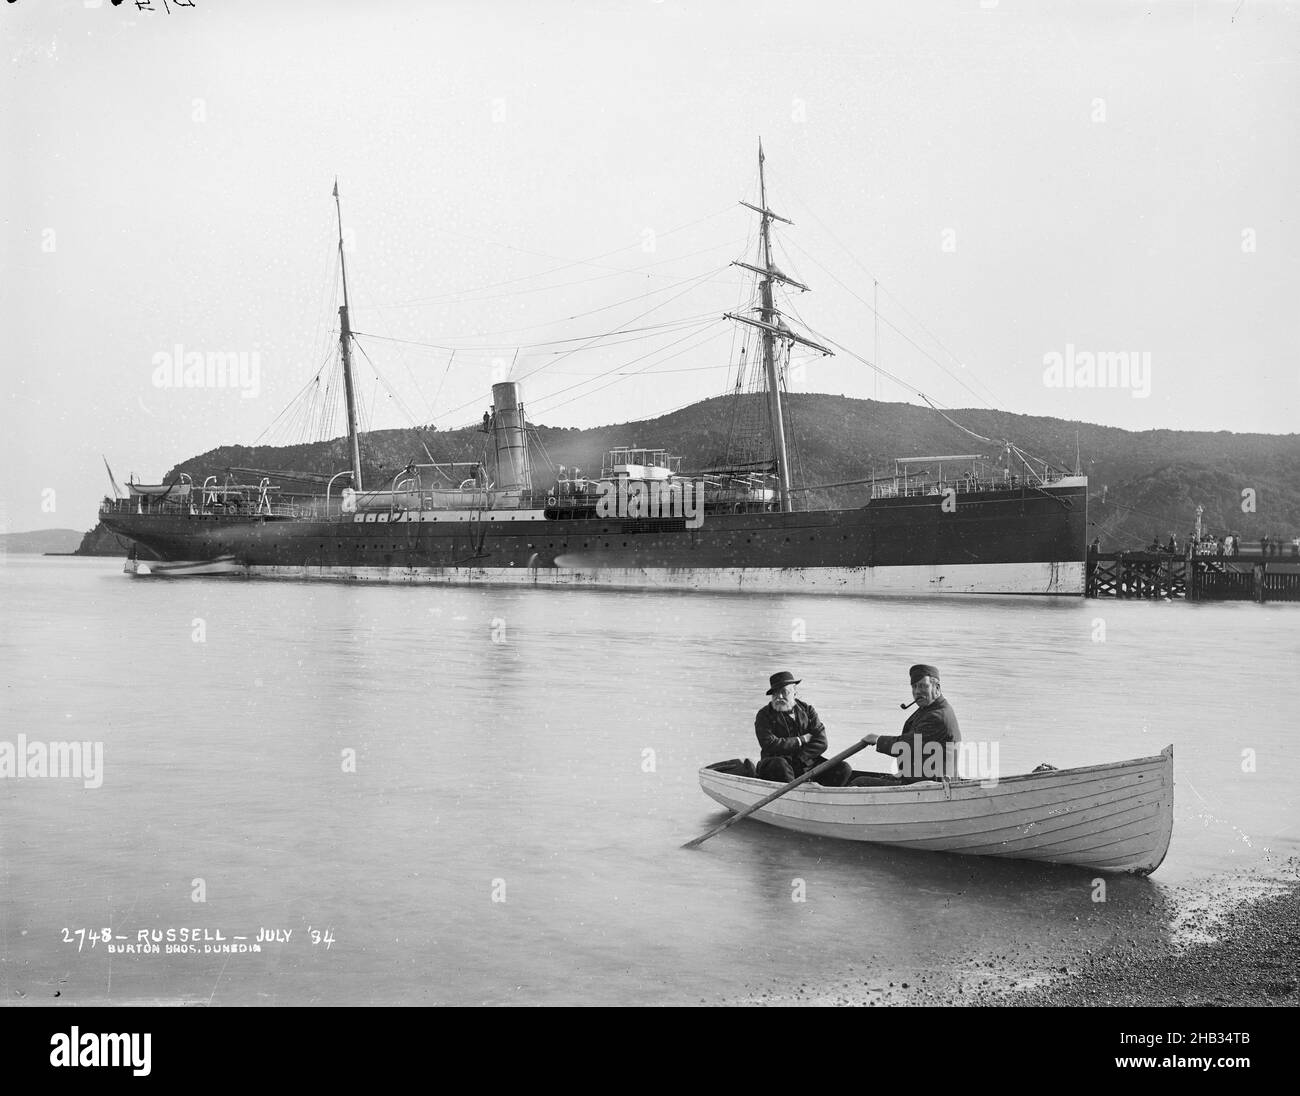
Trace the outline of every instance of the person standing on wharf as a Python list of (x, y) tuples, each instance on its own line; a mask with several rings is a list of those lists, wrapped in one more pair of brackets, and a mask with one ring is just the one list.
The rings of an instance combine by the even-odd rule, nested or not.
[(854, 786), (892, 786), (925, 780), (958, 779), (956, 753), (961, 737), (955, 712), (942, 695), (938, 669), (926, 663), (910, 666), (909, 675), (916, 711), (906, 720), (901, 735), (866, 735), (863, 740), (881, 753), (896, 757), (900, 766), (898, 774), (868, 774), (851, 779)]
[[(755, 774), (761, 779), (787, 784), (822, 762), (828, 747), (826, 730), (812, 705), (795, 698), (795, 687), (801, 683), (787, 670), (771, 675), (769, 690), (770, 702), (758, 711), (755, 721), (755, 731), (762, 753)], [(814, 778), (814, 782), (831, 787), (845, 786), (853, 774), (850, 765), (843, 760)]]

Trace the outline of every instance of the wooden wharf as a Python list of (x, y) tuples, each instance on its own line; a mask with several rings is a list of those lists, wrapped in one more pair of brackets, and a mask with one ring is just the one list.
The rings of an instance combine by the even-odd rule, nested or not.
[(1086, 564), (1085, 597), (1098, 598), (1164, 599), (1181, 598), (1194, 601), (1300, 602), (1300, 545), (1271, 543), (1244, 545), (1233, 555), (1215, 555), (1148, 550), (1111, 552), (1089, 551)]

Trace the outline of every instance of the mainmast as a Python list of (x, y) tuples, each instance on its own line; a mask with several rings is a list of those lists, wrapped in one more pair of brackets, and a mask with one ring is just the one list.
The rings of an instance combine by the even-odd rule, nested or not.
[(351, 347), (352, 333), (350, 327), (345, 255), (337, 179), (333, 190), (338, 216), (339, 238), (339, 253), (341, 265), (344, 304), (339, 308), (340, 324), (340, 339), (345, 387), (348, 430), (353, 487), (358, 492), (363, 491), (354, 385), (351, 366)]
[(793, 226), (793, 222), (767, 209), (764, 170), (765, 159), (760, 139), (759, 156), (760, 204), (757, 208), (746, 202), (739, 203), (761, 215), (761, 267), (739, 262), (732, 263), (759, 275), (760, 305), (757, 310), (761, 319), (755, 320), (727, 313), (726, 317), (760, 329), (768, 395), (770, 418), (779, 489), (780, 506), (783, 513), (792, 511), (792, 489), (786, 443), (777, 356), (777, 340), (797, 342), (831, 356), (832, 351), (794, 333), (787, 327), (774, 303), (773, 282), (779, 281), (807, 292), (808, 287), (784, 275), (773, 265), (771, 254), (770, 224), (774, 219)]
[(761, 219), (761, 237), (762, 265), (766, 273), (760, 280), (761, 309), (760, 318), (770, 327), (761, 332), (763, 356), (768, 389), (769, 407), (778, 477), (781, 510), (788, 513), (792, 510), (791, 487), (778, 373), (775, 352), (775, 339), (772, 331), (777, 319), (772, 290), (773, 273), (771, 259), (770, 226), (772, 215), (767, 209), (765, 192), (764, 157), (760, 140), (759, 152), (760, 206), (763, 211)]

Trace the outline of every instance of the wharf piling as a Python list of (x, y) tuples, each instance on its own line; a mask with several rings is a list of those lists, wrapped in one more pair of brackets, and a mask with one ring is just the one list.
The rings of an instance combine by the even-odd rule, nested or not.
[(1272, 544), (1266, 548), (1247, 546), (1232, 556), (1185, 554), (1151, 550), (1112, 552), (1089, 551), (1086, 564), (1085, 597), (1098, 598), (1164, 599), (1181, 598), (1194, 601), (1300, 602), (1300, 546)]

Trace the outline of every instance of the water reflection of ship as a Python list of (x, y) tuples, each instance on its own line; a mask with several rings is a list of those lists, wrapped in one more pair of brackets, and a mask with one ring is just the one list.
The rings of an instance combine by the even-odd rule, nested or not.
[[(729, 450), (718, 459), (690, 471), (664, 448), (625, 446), (607, 452), (597, 479), (563, 466), (553, 474), (535, 476), (534, 429), (526, 417), (521, 383), (507, 381), (492, 385), (492, 406), (483, 418), (484, 454), (477, 462), (411, 463), (381, 490), (364, 490), (351, 358), (352, 341), (339, 210), (343, 287), (339, 339), (346, 402), (350, 467), (329, 476), (234, 470), (195, 487), (187, 476), (170, 485), (134, 485), (126, 498), (105, 498), (100, 517), (108, 528), (150, 549), (177, 573), (212, 573), (204, 566), (247, 575), (426, 583), (524, 583), (537, 585), (854, 593), (1027, 593), (1081, 595), (1084, 587), (1087, 479), (1035, 460), (1011, 443), (980, 439), (997, 452), (899, 458), (891, 472), (846, 482), (800, 486), (792, 482), (782, 390), (792, 348), (832, 353), (790, 327), (774, 300), (776, 286), (807, 287), (782, 273), (771, 260), (771, 224), (784, 219), (768, 209), (760, 149), (758, 206), (742, 203), (760, 216), (758, 262), (735, 264), (756, 275), (755, 317), (727, 313), (759, 346), (750, 359), (751, 392), (741, 392), (747, 354), (742, 348)], [(870, 489), (866, 505), (817, 509), (805, 504), (815, 493), (853, 487)], [(683, 510), (687, 497), (700, 508), (695, 520)]]

